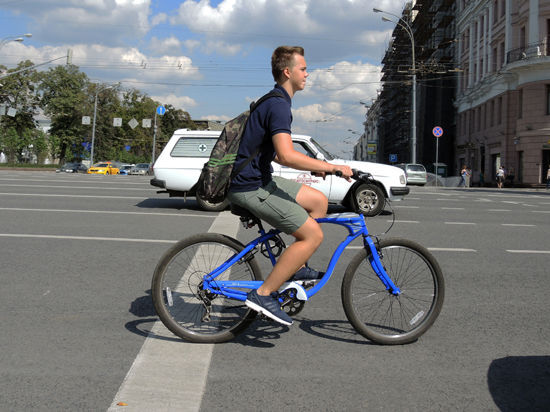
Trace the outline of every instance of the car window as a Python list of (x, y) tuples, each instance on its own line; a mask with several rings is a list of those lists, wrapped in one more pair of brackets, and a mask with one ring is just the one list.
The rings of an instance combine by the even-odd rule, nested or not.
[(324, 156), (327, 161), (335, 159), (335, 156), (330, 153), (323, 147), (312, 138), (311, 141), (316, 147)]
[(307, 156), (313, 158), (315, 158), (315, 154), (312, 152), (310, 148), (300, 142), (293, 142), (293, 146), (295, 151), (299, 152), (306, 155)]
[(425, 168), (421, 165), (412, 164), (407, 166), (407, 170), (415, 172), (425, 172)]
[(107, 167), (110, 165), (106, 163), (102, 163), (100, 164), (95, 165), (95, 167), (99, 167), (104, 168), (102, 167)]
[(144, 163), (140, 163), (139, 165), (138, 163), (136, 167), (139, 168), (149, 168), (149, 164)]
[(218, 139), (206, 138), (197, 138), (181, 137), (176, 143), (171, 153), (171, 157), (199, 157), (208, 158), (210, 155), (215, 144)]

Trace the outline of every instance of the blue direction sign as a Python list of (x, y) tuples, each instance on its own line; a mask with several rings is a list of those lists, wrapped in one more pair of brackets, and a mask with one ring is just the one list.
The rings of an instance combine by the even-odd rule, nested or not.
[(158, 106), (156, 110), (157, 114), (161, 115), (161, 116), (165, 114), (166, 110), (164, 106), (160, 105), (161, 106)]
[(435, 127), (434, 127), (432, 132), (435, 137), (441, 137), (443, 135), (443, 131), (442, 127), (438, 126), (437, 126)]

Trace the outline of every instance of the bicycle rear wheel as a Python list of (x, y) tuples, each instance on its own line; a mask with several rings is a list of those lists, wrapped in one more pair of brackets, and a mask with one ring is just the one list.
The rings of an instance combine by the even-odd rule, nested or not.
[[(242, 301), (235, 300), (202, 290), (203, 277), (212, 271), (244, 248), (240, 242), (225, 235), (208, 233), (196, 235), (177, 243), (163, 255), (155, 270), (152, 282), (152, 297), (156, 311), (164, 325), (176, 335), (191, 342), (210, 343), (224, 342), (231, 339), (250, 324), (257, 313), (248, 308)], [(220, 280), (262, 280), (261, 272), (253, 256), (236, 263), (216, 278)], [(210, 309), (209, 315), (206, 308), (209, 303)]]
[(380, 240), (377, 248), (380, 258), (389, 277), (401, 291), (401, 295), (394, 295), (387, 291), (384, 285), (372, 269), (369, 259), (371, 252), (363, 249), (353, 258), (346, 270), (342, 285), (342, 301), (347, 318), (356, 330), (362, 335), (373, 342), (387, 345), (408, 343), (417, 340), (433, 323), (439, 315), (444, 299), (444, 280), (442, 272), (436, 260), (427, 249), (412, 241), (396, 238)]

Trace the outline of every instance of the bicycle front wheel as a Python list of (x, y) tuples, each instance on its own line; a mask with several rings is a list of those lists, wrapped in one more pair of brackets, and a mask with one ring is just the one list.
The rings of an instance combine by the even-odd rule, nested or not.
[(363, 249), (355, 256), (346, 269), (342, 285), (342, 300), (346, 316), (357, 332), (373, 342), (388, 345), (409, 343), (418, 339), (433, 323), (439, 315), (444, 299), (444, 280), (442, 272), (435, 258), (427, 249), (412, 241), (396, 238), (388, 238), (380, 241), (377, 247), (380, 259), (389, 277), (402, 293), (395, 296), (387, 290), (372, 268), (369, 259), (372, 252)]
[[(224, 235), (207, 233), (196, 235), (179, 242), (166, 252), (156, 267), (152, 281), (152, 295), (154, 306), (159, 317), (166, 327), (176, 335), (191, 342), (208, 343), (224, 342), (231, 339), (250, 324), (257, 313), (248, 308), (243, 301), (234, 300), (202, 289), (203, 277), (240, 252), (244, 247), (239, 241)], [(218, 276), (218, 280), (262, 280), (261, 272), (253, 255), (239, 261)]]

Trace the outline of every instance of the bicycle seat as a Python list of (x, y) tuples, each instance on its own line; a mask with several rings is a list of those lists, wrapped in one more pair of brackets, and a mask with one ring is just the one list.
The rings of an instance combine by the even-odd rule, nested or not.
[(231, 203), (230, 205), (230, 209), (231, 213), (247, 220), (250, 220), (256, 221), (260, 220), (249, 211), (249, 210), (235, 204)]

